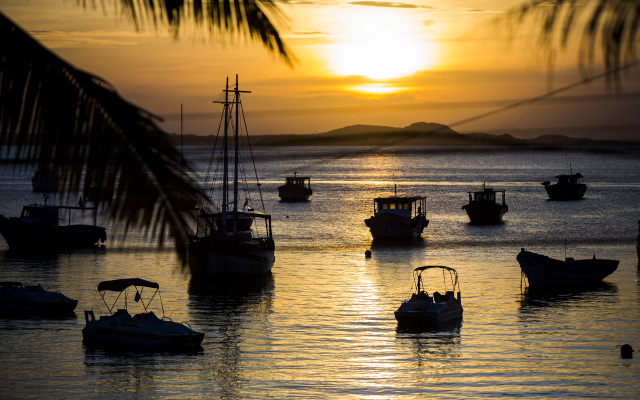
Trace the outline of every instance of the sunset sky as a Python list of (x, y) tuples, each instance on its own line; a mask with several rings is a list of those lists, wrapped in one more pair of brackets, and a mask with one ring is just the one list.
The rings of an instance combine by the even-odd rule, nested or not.
[[(163, 26), (157, 30), (148, 25), (139, 33), (117, 8), (115, 0), (104, 0), (105, 7), (83, 9), (73, 0), (0, 0), (0, 10), (44, 45), (75, 66), (108, 80), (124, 98), (164, 118), (162, 126), (167, 132), (180, 132), (180, 105), (184, 106), (184, 133), (215, 134), (221, 106), (212, 103), (221, 93), (227, 76), (239, 75), (241, 89), (253, 92), (242, 97), (250, 134), (319, 133), (359, 123), (400, 127), (423, 121), (449, 125), (459, 132), (509, 133), (521, 137), (556, 134), (590, 137), (605, 133), (608, 138), (640, 140), (640, 66), (623, 75), (620, 90), (611, 91), (602, 79), (562, 93), (550, 101), (528, 105), (469, 122), (465, 120), (521, 100), (535, 97), (581, 80), (575, 53), (557, 53), (551, 81), (546, 56), (536, 44), (536, 32), (523, 28), (513, 40), (494, 22), (518, 1), (508, 0), (437, 0), (396, 2), (329, 0), (319, 2), (302, 0), (279, 4), (285, 18), (276, 25), (298, 61), (291, 67), (259, 44), (242, 39), (231, 42), (213, 41), (192, 26), (184, 26), (179, 39), (175, 41)], [(599, 62), (589, 71), (593, 75), (603, 71)]]

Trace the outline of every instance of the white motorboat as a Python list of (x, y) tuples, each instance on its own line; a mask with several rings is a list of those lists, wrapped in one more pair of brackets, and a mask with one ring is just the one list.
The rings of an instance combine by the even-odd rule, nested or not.
[(567, 256), (564, 261), (550, 258), (551, 257), (527, 251), (523, 247), (516, 258), (520, 265), (522, 272), (527, 278), (530, 285), (581, 285), (597, 283), (614, 272), (618, 268), (619, 260), (601, 259), (596, 259), (595, 253), (591, 259), (576, 260)]
[(40, 284), (24, 285), (20, 282), (0, 282), (0, 312), (3, 313), (24, 315), (25, 314), (53, 315), (66, 314), (71, 314), (79, 301), (71, 299), (59, 292), (49, 291), (45, 290)]
[[(185, 323), (174, 322), (164, 315), (164, 309), (159, 292), (159, 284), (139, 278), (130, 278), (99, 282), (98, 291), (109, 314), (96, 318), (93, 310), (85, 310), (86, 325), (82, 331), (84, 344), (91, 344), (106, 345), (126, 349), (162, 350), (169, 349), (189, 349), (198, 348), (204, 337), (204, 333), (194, 331)], [(150, 302), (158, 295), (163, 315), (159, 318), (150, 308)], [(130, 300), (135, 303), (144, 311), (134, 315), (129, 314), (128, 308)], [(145, 287), (152, 290), (146, 301), (143, 296)], [(115, 297), (110, 306), (107, 297)], [(108, 296), (107, 292), (117, 292), (115, 296)], [(131, 295), (134, 289), (136, 294)]]
[[(240, 94), (249, 92), (239, 90), (237, 77), (234, 89), (229, 89), (228, 78), (222, 103), (224, 107), (221, 125), (222, 149), (214, 147), (213, 154), (220, 154), (222, 159), (217, 161), (213, 156), (211, 164), (222, 165), (222, 172), (217, 168), (209, 168), (215, 173), (204, 178), (209, 196), (201, 203), (194, 235), (190, 235), (189, 254), (189, 265), (191, 273), (195, 276), (214, 277), (248, 277), (264, 275), (270, 273), (275, 261), (275, 246), (272, 234), (271, 215), (264, 213), (264, 204), (256, 172), (256, 193), (263, 212), (256, 211), (252, 206), (245, 171), (239, 171), (244, 164), (239, 161), (241, 157), (239, 128), (246, 128), (246, 123), (240, 121)], [(244, 192), (244, 209), (239, 209), (240, 191)], [(230, 136), (234, 143), (232, 154), (229, 154)], [(244, 181), (239, 185), (240, 177)], [(231, 178), (230, 166), (233, 171)]]
[[(410, 298), (404, 301), (395, 312), (395, 317), (398, 322), (398, 329), (434, 329), (446, 324), (458, 321), (462, 318), (463, 310), (457, 271), (452, 268), (444, 266), (424, 266), (413, 269), (413, 292)], [(429, 292), (436, 287), (426, 288), (424, 273), (426, 271), (437, 277), (437, 282), (442, 281), (443, 287), (437, 288), (443, 292), (437, 291)], [(436, 279), (429, 279), (429, 286), (435, 285)]]

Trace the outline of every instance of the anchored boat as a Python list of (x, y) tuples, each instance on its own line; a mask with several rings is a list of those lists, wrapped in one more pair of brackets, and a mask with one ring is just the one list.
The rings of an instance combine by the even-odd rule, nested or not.
[(523, 248), (516, 258), (520, 265), (522, 272), (527, 278), (530, 285), (584, 285), (598, 283), (611, 274), (617, 269), (620, 260), (597, 259), (595, 255), (590, 259), (575, 260), (574, 258), (567, 257), (564, 261), (551, 258), (547, 256), (528, 251)]
[[(477, 190), (469, 191), (469, 203), (461, 208), (467, 212), (471, 224), (479, 225), (498, 224), (502, 222), (503, 215), (508, 211), (508, 207), (505, 202), (505, 190), (488, 188), (483, 185), (483, 189)], [(501, 195), (501, 200), (496, 198)]]
[[(460, 320), (463, 314), (463, 310), (457, 271), (452, 268), (444, 266), (424, 266), (413, 269), (413, 292), (410, 298), (404, 301), (394, 313), (400, 329), (431, 329)], [(438, 278), (430, 280), (429, 285), (433, 285), (436, 282), (443, 282), (438, 291), (429, 292), (435, 287), (427, 288), (423, 275), (424, 271), (435, 272)]]
[[(7, 242), (10, 250), (36, 252), (73, 248), (89, 247), (106, 240), (106, 228), (96, 225), (96, 208), (68, 206), (58, 206), (46, 205), (46, 196), (44, 205), (33, 204), (24, 206), (19, 217), (5, 217), (0, 214), (0, 232)], [(73, 211), (94, 211), (94, 224), (71, 224), (71, 213)], [(60, 218), (64, 216), (63, 212), (67, 213), (68, 220), (67, 224), (60, 224)]]
[(59, 292), (49, 291), (45, 290), (40, 284), (28, 285), (24, 285), (20, 282), (0, 282), (0, 312), (15, 315), (35, 314), (44, 315), (48, 315), (71, 314), (79, 301), (70, 298)]
[[(239, 161), (242, 156), (239, 129), (246, 126), (244, 119), (240, 120), (241, 108), (240, 94), (249, 92), (239, 90), (237, 75), (234, 88), (229, 88), (228, 79), (224, 92), (223, 111), (218, 138), (222, 139), (221, 148), (214, 146), (213, 153), (221, 156), (221, 160), (212, 157), (212, 165), (222, 165), (222, 171), (210, 166), (205, 182), (209, 196), (200, 204), (195, 234), (190, 237), (189, 252), (189, 267), (193, 275), (215, 277), (243, 277), (260, 276), (270, 273), (275, 261), (275, 244), (272, 236), (271, 215), (264, 213), (264, 204), (257, 175), (255, 181), (259, 204), (263, 212), (256, 211), (252, 206), (251, 192), (248, 188), (245, 171), (240, 169), (245, 164)], [(244, 178), (240, 186), (240, 177)], [(238, 207), (244, 201), (243, 208)]]
[(557, 183), (551, 183), (547, 181), (541, 183), (545, 188), (550, 200), (575, 200), (583, 198), (587, 188), (587, 185), (582, 182), (583, 176), (581, 173), (571, 174), (563, 174), (555, 176)]
[(374, 198), (374, 215), (364, 221), (366, 225), (369, 229), (374, 240), (401, 240), (414, 239), (419, 237), (427, 226), (429, 222), (426, 218), (426, 197), (422, 196), (398, 196), (395, 193), (394, 196)]
[(295, 171), (293, 177), (286, 177), (285, 184), (278, 187), (279, 195), (281, 201), (288, 202), (296, 202), (307, 201), (312, 194), (312, 191), (310, 183), (310, 177), (298, 177)]
[[(185, 323), (174, 322), (164, 315), (164, 309), (159, 292), (159, 284), (139, 278), (130, 278), (99, 282), (98, 291), (109, 314), (96, 318), (93, 310), (85, 310), (85, 316), (86, 326), (82, 329), (83, 343), (113, 346), (129, 349), (170, 349), (193, 348), (199, 346), (204, 337), (204, 333), (194, 331)], [(163, 315), (159, 318), (148, 307), (157, 294)], [(130, 300), (138, 304), (144, 312), (133, 315), (129, 314), (128, 308)], [(118, 293), (110, 306), (111, 299), (107, 302), (108, 292)], [(145, 288), (151, 289), (151, 293), (147, 298)], [(129, 292), (135, 289), (135, 295)]]

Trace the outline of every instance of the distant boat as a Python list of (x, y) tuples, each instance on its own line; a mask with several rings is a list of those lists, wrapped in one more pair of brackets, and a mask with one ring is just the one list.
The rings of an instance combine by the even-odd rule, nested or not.
[[(240, 148), (239, 127), (246, 127), (245, 121), (239, 121), (241, 104), (240, 93), (249, 93), (239, 90), (237, 76), (235, 88), (230, 89), (228, 83), (224, 91), (225, 99), (221, 102), (224, 107), (222, 118), (222, 149), (213, 148), (214, 154), (223, 153), (218, 165), (222, 165), (222, 172), (214, 168), (209, 169), (221, 174), (205, 178), (205, 184), (210, 184), (209, 197), (200, 209), (197, 219), (195, 234), (190, 237), (189, 251), (190, 255), (189, 266), (192, 274), (198, 276), (220, 277), (225, 276), (247, 277), (264, 275), (270, 273), (275, 261), (275, 246), (272, 234), (271, 215), (256, 211), (251, 207), (247, 183), (244, 179), (240, 188), (239, 177), (246, 177), (244, 171), (240, 172)], [(245, 196), (243, 210), (239, 206), (239, 189), (244, 189)], [(232, 161), (229, 154), (229, 140), (231, 136), (234, 143)], [(233, 176), (229, 176), (230, 164), (233, 168)], [(262, 210), (264, 210), (261, 193), (259, 195)], [(258, 193), (261, 185), (256, 182)], [(229, 99), (229, 94), (233, 94), (233, 99)], [(212, 164), (217, 161), (212, 156)], [(209, 210), (209, 206), (213, 206), (215, 210)]]
[[(461, 320), (463, 313), (457, 270), (444, 266), (423, 266), (413, 269), (413, 292), (410, 298), (404, 301), (394, 313), (399, 329), (434, 329), (444, 324)], [(426, 271), (442, 272), (442, 276), (430, 280), (429, 285), (440, 282), (442, 293), (435, 291), (430, 295), (430, 290), (436, 289), (432, 287), (427, 289), (422, 275)]]
[(47, 169), (36, 169), (31, 177), (32, 189), (35, 192), (59, 192), (60, 181), (58, 176), (54, 172)]
[(312, 194), (312, 191), (310, 183), (310, 177), (298, 177), (296, 171), (293, 177), (285, 177), (285, 184), (278, 187), (279, 195), (281, 201), (288, 202), (294, 202), (307, 201)]
[(0, 282), (0, 312), (4, 314), (21, 315), (33, 314), (46, 315), (71, 314), (79, 301), (71, 299), (59, 292), (47, 291), (39, 284), (29, 285), (24, 285), (19, 282)]
[(587, 188), (587, 184), (582, 183), (583, 174), (577, 173), (575, 174), (571, 173), (569, 174), (563, 174), (555, 176), (557, 182), (553, 184), (547, 181), (541, 183), (545, 188), (550, 200), (575, 200), (583, 198)]
[[(204, 337), (204, 333), (194, 331), (185, 323), (172, 322), (169, 318), (163, 315), (159, 318), (149, 308), (151, 301), (157, 297), (162, 302), (159, 292), (159, 284), (139, 278), (130, 278), (99, 282), (98, 291), (104, 303), (109, 314), (96, 319), (93, 310), (85, 310), (85, 326), (82, 330), (84, 344), (104, 345), (126, 349), (159, 350), (171, 349), (194, 348), (200, 345)], [(127, 308), (130, 301), (139, 303), (144, 312), (130, 316)], [(107, 301), (107, 292), (117, 292), (115, 299)], [(154, 289), (145, 299), (143, 296), (145, 288)], [(135, 289), (135, 295), (129, 293), (129, 288)], [(164, 308), (161, 302), (161, 308), (164, 315)]]
[[(44, 205), (31, 204), (23, 206), (22, 212), (19, 217), (5, 217), (0, 214), (0, 232), (7, 242), (11, 250), (35, 252), (70, 248), (89, 247), (106, 240), (106, 229), (95, 224), (95, 208), (68, 206), (58, 206), (46, 205), (46, 198)], [(71, 224), (71, 210), (94, 210), (94, 224)], [(68, 224), (64, 225), (59, 223), (61, 216), (60, 211), (68, 211)]]
[(414, 239), (419, 237), (427, 226), (429, 222), (426, 218), (426, 197), (421, 196), (395, 196), (374, 198), (374, 215), (364, 221), (366, 225), (369, 229), (374, 240), (401, 240)]
[(547, 256), (527, 251), (523, 248), (516, 258), (520, 265), (522, 272), (527, 278), (530, 285), (583, 285), (597, 283), (614, 272), (618, 268), (619, 260), (599, 259), (594, 256), (590, 259), (576, 260), (572, 258), (565, 258), (564, 261), (553, 259)]
[[(462, 207), (467, 213), (470, 219), (471, 224), (481, 225), (494, 224), (498, 224), (502, 222), (503, 215), (508, 211), (508, 207), (505, 202), (505, 190), (486, 188), (483, 184), (483, 189), (477, 190), (469, 191), (469, 204)], [(501, 201), (496, 202), (496, 195), (501, 195)]]

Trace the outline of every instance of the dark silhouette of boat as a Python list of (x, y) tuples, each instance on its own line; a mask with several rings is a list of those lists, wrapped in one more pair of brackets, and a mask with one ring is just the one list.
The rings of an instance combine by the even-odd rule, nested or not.
[[(86, 325), (82, 330), (83, 342), (87, 344), (113, 346), (125, 349), (158, 350), (192, 348), (199, 346), (204, 337), (204, 333), (194, 331), (187, 324), (174, 322), (164, 315), (159, 318), (149, 308), (151, 303), (157, 296), (161, 304), (162, 314), (164, 310), (159, 292), (159, 284), (139, 278), (128, 278), (99, 282), (98, 291), (109, 313), (96, 319), (93, 310), (84, 310)], [(144, 312), (133, 315), (129, 314), (127, 306), (130, 301), (137, 303), (141, 306)], [(115, 300), (107, 302), (107, 292), (117, 292)], [(143, 297), (145, 288), (154, 289), (147, 298)], [(135, 295), (129, 292), (128, 288), (135, 288)]]
[(516, 258), (520, 265), (522, 272), (527, 278), (530, 285), (553, 285), (578, 286), (598, 283), (611, 274), (617, 269), (620, 260), (598, 259), (594, 256), (590, 259), (575, 260), (574, 258), (565, 258), (564, 261), (551, 258), (547, 256), (527, 251), (523, 247)]
[[(22, 212), (19, 217), (6, 217), (0, 214), (0, 232), (7, 242), (10, 250), (36, 252), (72, 248), (89, 247), (106, 240), (106, 228), (96, 225), (96, 219), (95, 208), (47, 205), (45, 197), (45, 205), (32, 204), (23, 206)], [(71, 210), (85, 211), (90, 210), (94, 211), (94, 224), (71, 224)], [(60, 224), (60, 218), (63, 217), (61, 211), (68, 211), (68, 224)]]
[(587, 188), (587, 184), (582, 183), (583, 174), (577, 173), (575, 174), (572, 173), (568, 174), (563, 174), (555, 176), (557, 183), (551, 183), (547, 181), (541, 183), (545, 188), (550, 200), (575, 200), (583, 198)]
[(294, 177), (285, 177), (285, 184), (278, 187), (280, 200), (286, 202), (296, 202), (307, 201), (312, 194), (312, 191), (310, 183), (310, 177), (298, 177), (296, 172), (294, 172)]
[(71, 299), (59, 292), (49, 291), (45, 290), (40, 284), (28, 285), (24, 285), (20, 282), (0, 282), (0, 313), (5, 314), (18, 315), (22, 316), (35, 314), (42, 315), (56, 315), (71, 314), (79, 301)]
[[(206, 176), (204, 184), (210, 184), (209, 196), (201, 206), (194, 235), (190, 236), (189, 253), (189, 265), (191, 273), (196, 276), (223, 277), (248, 277), (269, 274), (275, 261), (275, 244), (272, 236), (271, 215), (256, 211), (250, 205), (250, 194), (245, 180), (242, 186), (245, 197), (243, 210), (239, 208), (239, 176), (246, 177), (244, 171), (240, 171), (241, 165), (239, 161), (240, 155), (239, 127), (246, 127), (246, 123), (239, 121), (241, 103), (239, 93), (249, 93), (239, 90), (237, 77), (234, 89), (229, 89), (228, 80), (224, 91), (225, 97), (221, 126), (223, 139), (222, 150), (214, 148), (214, 154), (223, 154), (220, 163), (212, 156), (212, 162), (222, 166), (222, 172), (212, 178)], [(234, 142), (232, 162), (229, 154), (230, 136)], [(229, 166), (233, 166), (233, 174), (230, 178)], [(260, 193), (261, 206), (264, 211), (264, 204)], [(208, 210), (212, 205), (216, 211)], [(228, 98), (231, 93), (234, 99)], [(261, 186), (257, 183), (258, 192)]]
[[(398, 329), (433, 329), (448, 323), (461, 320), (463, 313), (457, 270), (444, 266), (423, 266), (413, 269), (413, 292), (410, 298), (404, 301), (394, 313), (395, 317), (398, 322)], [(435, 291), (430, 296), (429, 291), (435, 288), (426, 289), (423, 275), (424, 271), (442, 272), (442, 276), (430, 280), (429, 285), (440, 282), (442, 293)]]
[(422, 196), (397, 196), (397, 187), (394, 196), (374, 198), (374, 215), (364, 221), (366, 225), (369, 229), (374, 240), (401, 240), (414, 239), (419, 237), (427, 226), (429, 222), (426, 218), (426, 197)]
[[(469, 198), (469, 203), (461, 208), (467, 212), (471, 224), (479, 225), (498, 224), (502, 222), (503, 215), (508, 211), (508, 207), (505, 202), (505, 190), (488, 188), (483, 185), (483, 189), (470, 191), (468, 192)], [(501, 195), (501, 201), (496, 201), (496, 195)]]

